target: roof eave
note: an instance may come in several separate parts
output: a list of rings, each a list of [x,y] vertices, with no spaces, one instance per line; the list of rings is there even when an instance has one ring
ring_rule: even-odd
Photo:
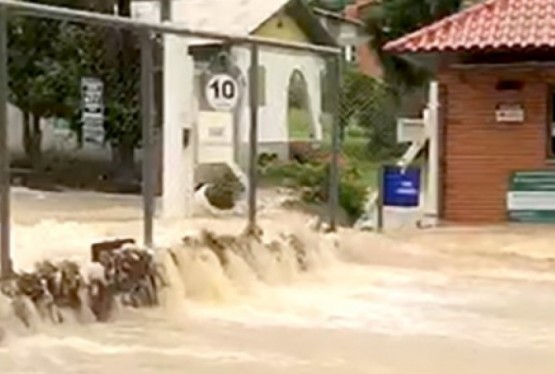
[[[409,50],[402,47],[404,45],[415,40],[419,39],[432,30],[436,30],[441,27],[460,18],[464,17],[469,13],[475,12],[484,7],[488,6],[496,0],[486,0],[486,1],[475,4],[458,12],[445,17],[439,20],[421,28],[389,42],[384,47],[384,51],[392,53],[398,53],[404,50]]]
[[[443,48],[399,48],[394,46],[392,47],[385,46],[383,50],[390,54],[400,55],[429,54],[442,54],[465,53],[501,53],[514,52],[516,53],[543,50],[555,50],[555,48],[548,44],[531,44],[529,45],[517,45],[479,46]]]
[[[337,41],[322,24],[312,9],[302,0],[292,0],[285,5],[285,10],[287,14],[295,19],[299,24],[299,25],[311,40],[314,44],[333,47],[340,47]]]
[[[335,20],[353,25],[359,27],[364,27],[364,23],[362,21],[350,18],[347,17],[340,13],[326,10],[321,8],[315,7],[313,7],[312,10],[316,15],[318,15]]]

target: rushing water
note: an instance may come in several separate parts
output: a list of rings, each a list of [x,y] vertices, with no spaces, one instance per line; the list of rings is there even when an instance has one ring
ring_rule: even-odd
[[[309,251],[310,272],[302,273],[295,271],[289,251],[278,262],[261,247],[255,259],[233,256],[223,269],[210,251],[201,251],[196,255],[173,244],[174,258],[161,251],[171,285],[162,295],[163,305],[158,309],[137,311],[121,310],[114,321],[106,324],[42,325],[32,332],[19,328],[0,299],[0,326],[8,331],[0,348],[0,374],[46,373],[116,373],[124,371],[136,373],[357,373],[436,374],[501,373],[552,374],[555,369],[555,231],[548,228],[527,228],[423,231],[381,236],[344,230],[337,235],[317,235],[308,230],[305,216],[274,210],[263,215],[262,224],[269,238],[288,229],[301,235]],[[57,220],[43,221],[56,198],[49,196],[40,203],[23,196],[16,203],[16,264],[25,269],[38,259],[68,257],[85,262],[89,243],[100,238],[141,232],[139,224],[132,220],[132,210],[106,211],[103,203],[78,197],[69,205],[79,210],[77,218],[69,211],[58,213]],[[222,232],[237,233],[243,225],[241,220],[220,218],[186,223],[164,223],[158,226],[157,236],[165,244],[178,243],[180,237],[196,227],[207,227]],[[114,217],[125,211],[128,216],[119,223]]]

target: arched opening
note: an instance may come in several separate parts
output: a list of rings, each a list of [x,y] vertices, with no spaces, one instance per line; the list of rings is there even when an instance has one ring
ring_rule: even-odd
[[[289,140],[302,141],[310,141],[315,139],[315,128],[312,119],[308,87],[307,83],[304,76],[299,70],[294,70],[289,79],[288,94],[287,120]]]

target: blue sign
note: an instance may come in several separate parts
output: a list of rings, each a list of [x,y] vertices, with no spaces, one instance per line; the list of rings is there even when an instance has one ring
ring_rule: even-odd
[[[399,207],[418,207],[419,205],[421,184],[420,169],[418,168],[408,168],[405,170],[396,166],[385,166],[383,174],[383,202],[384,206]]]

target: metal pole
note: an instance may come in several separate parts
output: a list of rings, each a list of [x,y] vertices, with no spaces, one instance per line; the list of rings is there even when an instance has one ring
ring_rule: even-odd
[[[7,8],[0,5],[0,227],[0,266],[0,277],[6,277],[10,275],[12,271],[12,267],[10,253],[10,188],[9,169],[10,163],[9,158],[8,135],[7,110],[8,81],[7,62]]]
[[[294,50],[301,50],[328,55],[339,55],[342,53],[340,48],[333,46],[315,45],[304,43],[277,40],[273,38],[238,35],[234,35],[217,32],[196,30],[191,28],[185,27],[176,23],[168,24],[163,24],[156,22],[151,22],[143,21],[126,17],[118,17],[106,14],[92,12],[61,7],[40,4],[17,0],[0,0],[0,5],[4,5],[10,10],[10,14],[17,14],[46,19],[54,19],[62,21],[79,22],[94,25],[120,28],[137,29],[148,29],[152,32],[157,33],[165,33],[184,36],[189,36],[215,40],[232,44],[245,44],[249,45],[255,43],[261,45]]]
[[[142,123],[143,157],[142,187],[143,195],[144,223],[144,245],[148,248],[152,248],[153,244],[153,223],[155,207],[155,177],[156,171],[154,159],[153,128],[154,130],[154,100],[153,61],[153,49],[151,37],[151,33],[146,30],[142,30],[140,35],[141,43],[141,109]]]
[[[339,181],[340,177],[339,164],[339,154],[341,150],[341,142],[340,144],[341,130],[340,117],[339,113],[340,107],[339,103],[340,99],[341,81],[341,64],[339,56],[333,56],[332,59],[330,79],[332,80],[330,87],[332,96],[332,151],[329,178],[329,230],[336,231],[337,221],[337,216],[339,197]]]
[[[385,182],[384,184],[385,170],[386,166],[381,164],[378,170],[378,196],[376,216],[376,232],[383,232],[384,220],[384,192]]]
[[[249,175],[248,198],[248,230],[253,231],[256,226],[256,216],[257,212],[256,201],[257,172],[258,140],[258,112],[259,100],[258,96],[259,86],[259,79],[258,75],[259,67],[259,51],[257,46],[254,42],[251,46],[251,59],[249,75],[249,90],[250,112],[249,157]]]
[[[171,20],[172,6],[172,1],[170,0],[160,0],[160,13],[161,21],[167,21]]]

